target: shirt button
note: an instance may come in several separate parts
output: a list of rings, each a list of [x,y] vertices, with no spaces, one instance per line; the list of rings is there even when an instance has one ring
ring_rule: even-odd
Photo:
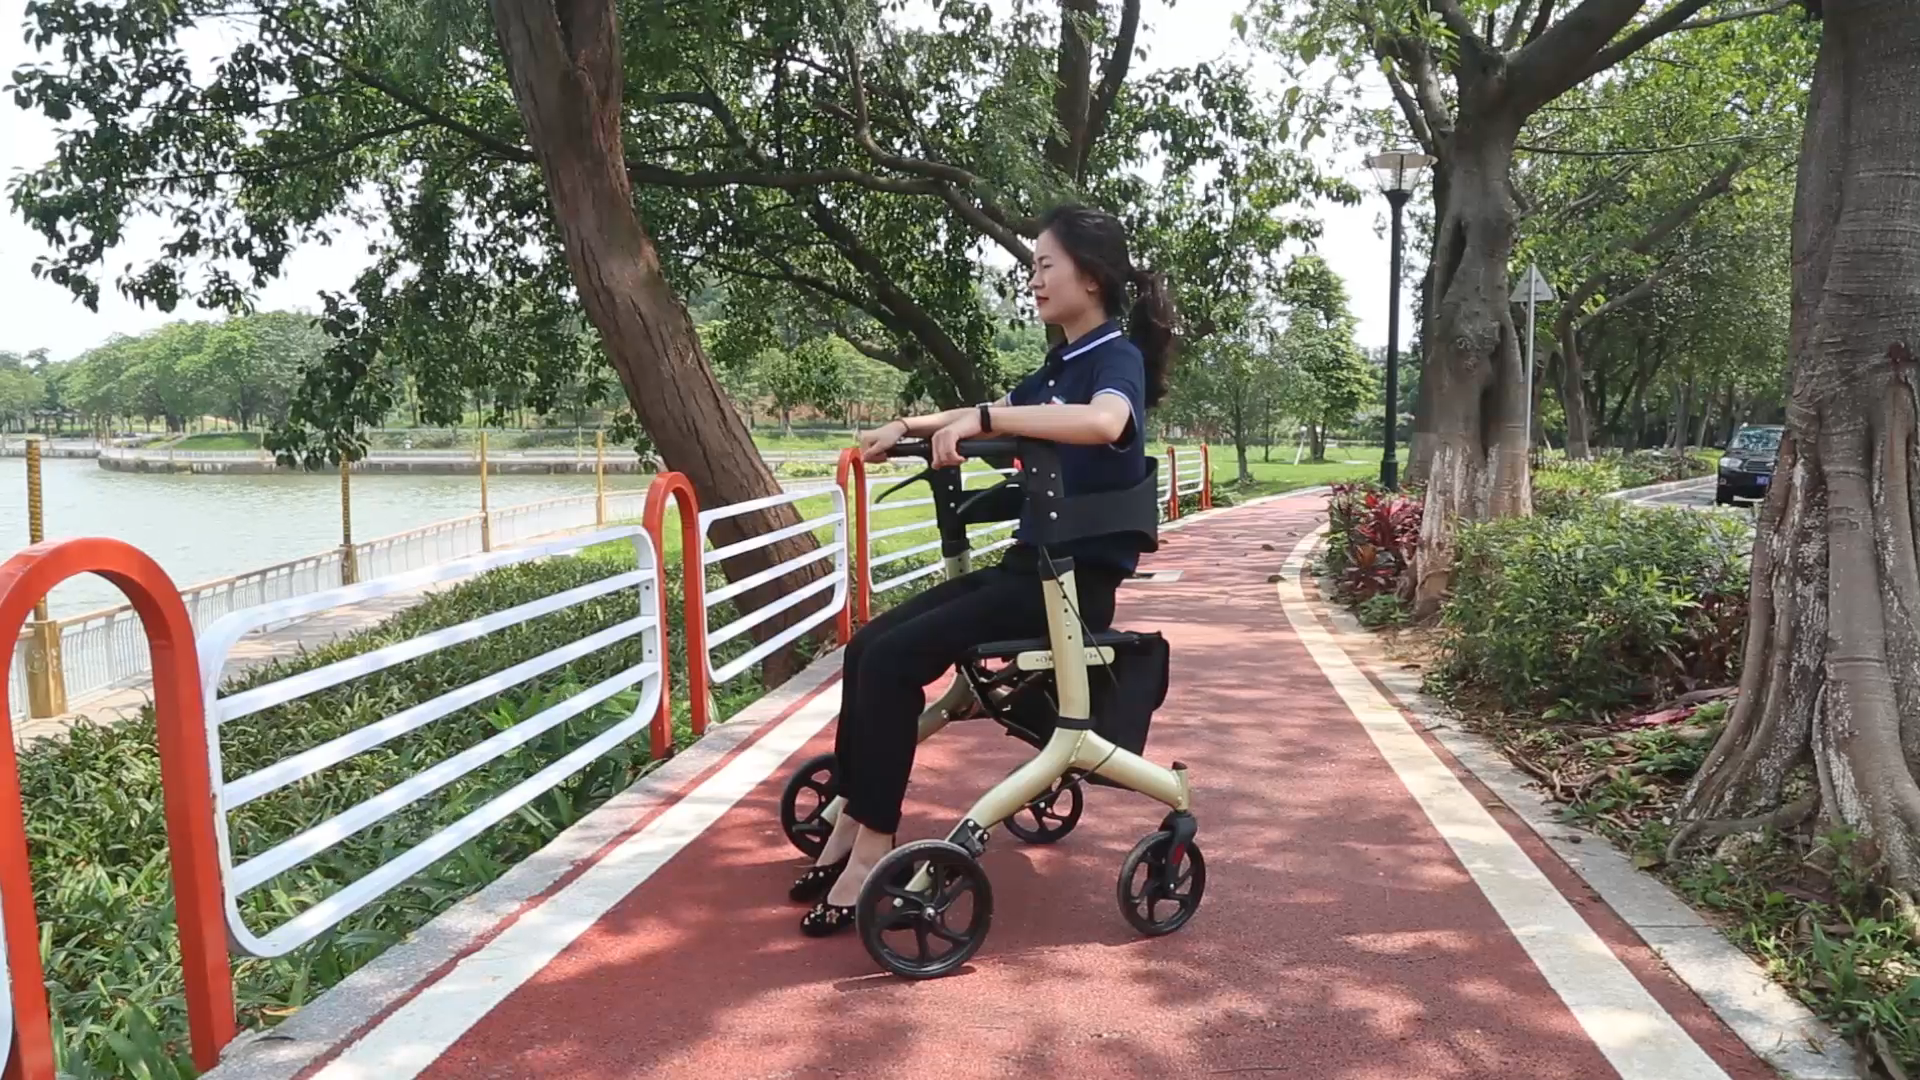
[[[1055,380],[1049,380],[1047,386],[1051,387],[1055,386]]]

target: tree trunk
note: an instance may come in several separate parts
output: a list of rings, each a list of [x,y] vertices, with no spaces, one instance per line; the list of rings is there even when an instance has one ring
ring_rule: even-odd
[[[1567,433],[1566,455],[1570,460],[1588,460],[1592,455],[1590,416],[1586,396],[1584,362],[1579,348],[1578,331],[1572,319],[1562,316],[1557,322],[1562,368],[1559,396],[1566,417]]]
[[[1508,180],[1518,124],[1484,101],[1470,111],[1463,103],[1460,115],[1474,117],[1476,126],[1459,128],[1447,163],[1447,203],[1439,228],[1434,259],[1439,300],[1433,326],[1434,345],[1421,380],[1422,393],[1431,392],[1431,454],[1426,474],[1426,498],[1415,575],[1415,612],[1424,617],[1437,609],[1450,581],[1455,528],[1461,523],[1528,514],[1531,506],[1525,423],[1527,386],[1510,307],[1507,269],[1517,223]],[[1477,92],[1470,82],[1462,88],[1463,99]]]
[[[1429,243],[1430,256],[1419,286],[1415,333],[1417,348],[1412,354],[1420,358],[1421,377],[1416,392],[1413,427],[1410,435],[1407,466],[1404,477],[1409,484],[1423,484],[1430,468],[1435,446],[1433,435],[1434,417],[1431,382],[1425,375],[1431,369],[1434,350],[1434,327],[1437,314],[1439,296],[1435,286],[1439,247],[1436,239]],[[1450,190],[1444,162],[1433,174],[1432,191],[1436,231],[1443,218]]]
[[[1792,390],[1775,486],[1766,500],[1754,553],[1752,604],[1738,705],[1686,797],[1676,848],[1717,820],[1767,814],[1784,825],[1817,807],[1820,827],[1851,826],[1867,839],[1892,884],[1912,895],[1920,886],[1920,635],[1920,439],[1914,358],[1904,337],[1920,326],[1920,242],[1900,227],[1920,216],[1920,84],[1911,78],[1912,57],[1920,52],[1920,11],[1907,0],[1828,0],[1801,155],[1793,234]],[[1813,797],[1783,810],[1797,780]]]
[[[686,310],[664,277],[657,251],[637,216],[627,178],[620,127],[623,104],[622,52],[613,0],[492,0],[490,7],[519,109],[540,164],[575,286],[637,416],[669,468],[686,474],[707,508],[779,494],[780,488],[712,373]],[[713,533],[717,546],[801,522],[791,505],[716,522]],[[723,569],[732,580],[806,553],[815,545],[804,534],[727,561]],[[743,595],[737,607],[750,611],[822,575],[830,564],[817,561]],[[818,604],[805,603],[754,628],[759,641],[818,609]],[[792,668],[792,650],[768,658],[763,670],[768,684],[781,682]]]
[[[1310,454],[1310,461],[1317,464],[1325,463],[1325,428],[1323,420],[1309,424]]]

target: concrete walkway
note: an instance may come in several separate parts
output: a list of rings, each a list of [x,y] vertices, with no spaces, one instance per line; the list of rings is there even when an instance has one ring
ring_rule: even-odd
[[[845,1077],[1144,1077],[1279,1076],[1349,1080],[1469,1077],[1755,1080],[1776,1075],[1531,830],[1405,714],[1331,638],[1300,580],[1275,577],[1321,520],[1321,499],[1295,497],[1213,514],[1166,538],[1147,569],[1180,572],[1178,579],[1126,588],[1119,624],[1164,631],[1174,646],[1174,685],[1153,731],[1149,757],[1190,763],[1210,881],[1199,916],[1171,937],[1139,939],[1115,909],[1115,876],[1128,847],[1155,828],[1163,809],[1137,794],[1094,788],[1078,829],[1056,845],[1032,848],[998,833],[984,860],[995,895],[993,929],[982,951],[955,976],[917,984],[879,975],[854,936],[805,940],[784,890],[803,864],[781,837],[775,809],[790,768],[829,746],[838,693],[829,659],[562,836],[549,848],[265,1037],[236,1048],[214,1078],[716,1077],[745,1080]],[[943,835],[975,795],[1030,752],[982,722],[953,727],[921,749],[902,839]]]

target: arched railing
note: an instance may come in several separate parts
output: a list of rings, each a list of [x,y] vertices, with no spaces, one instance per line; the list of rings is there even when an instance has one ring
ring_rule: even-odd
[[[149,645],[168,845],[182,953],[192,1057],[200,1069],[211,1069],[236,1030],[231,970],[222,915],[208,744],[193,629],[177,586],[150,557],[123,541],[89,538],[41,544],[20,552],[0,567],[0,640],[16,641],[33,607],[57,585],[81,574],[94,573],[120,588],[138,614]],[[10,707],[10,688],[0,688],[0,718],[8,726],[0,743],[0,908],[13,1018],[7,1077],[22,1080],[55,1080],[54,1057]]]

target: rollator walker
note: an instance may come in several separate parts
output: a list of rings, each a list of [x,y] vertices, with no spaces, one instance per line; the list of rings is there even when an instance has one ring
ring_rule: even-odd
[[[964,457],[1018,459],[1018,473],[992,488],[966,492],[959,468],[927,468],[876,498],[876,503],[923,479],[933,488],[936,520],[948,577],[967,573],[972,559],[967,526],[1013,520],[1028,506],[1026,541],[1036,549],[1049,626],[1047,639],[988,643],[969,650],[949,687],[918,719],[921,742],[954,721],[985,716],[1039,752],[980,797],[946,839],[914,841],[891,852],[869,876],[856,905],[856,922],[863,944],[881,968],[907,978],[934,978],[958,970],[981,947],[991,922],[993,893],[980,862],[991,830],[1000,824],[1028,843],[1051,843],[1070,833],[1083,813],[1083,784],[1122,788],[1150,796],[1171,808],[1158,830],[1141,839],[1124,859],[1115,892],[1123,915],[1142,935],[1157,936],[1177,931],[1194,915],[1205,891],[1205,862],[1197,843],[1186,765],[1160,767],[1141,757],[1152,715],[1166,698],[1169,652],[1161,634],[1113,630],[1091,633],[1080,616],[1071,558],[1050,555],[1050,548],[1084,537],[1129,533],[1144,552],[1156,551],[1160,501],[1155,458],[1142,482],[1129,490],[1072,496],[1063,493],[1057,451],[1051,442],[993,437],[960,442]],[[809,759],[789,782],[780,804],[783,829],[798,849],[817,857],[843,807],[832,754]],[[926,440],[904,440],[888,456],[932,459]]]

